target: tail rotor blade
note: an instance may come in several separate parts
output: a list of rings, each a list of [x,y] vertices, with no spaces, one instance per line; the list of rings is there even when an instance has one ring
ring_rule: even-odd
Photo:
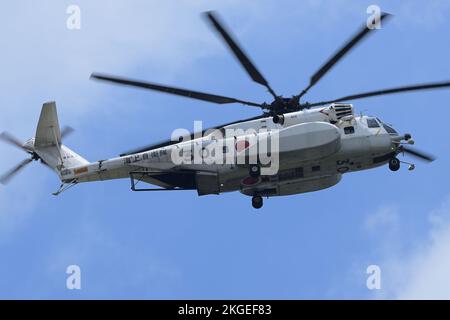
[[[31,159],[25,159],[13,168],[1,176],[0,177],[0,183],[4,185],[5,185],[19,172],[28,164],[34,160]]]
[[[62,139],[66,137],[71,134],[74,130],[73,128],[69,126],[66,126],[62,128],[61,133],[61,137]]]
[[[0,139],[9,144],[19,148],[28,152],[23,146],[22,142],[18,139],[9,133],[7,132],[2,132],[0,135]]]

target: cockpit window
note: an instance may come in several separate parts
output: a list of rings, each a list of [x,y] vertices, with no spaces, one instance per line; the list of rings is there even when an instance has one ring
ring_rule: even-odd
[[[385,123],[378,118],[375,119],[377,119],[379,123],[381,123],[383,127],[386,131],[388,133],[392,135],[398,135],[397,131],[390,126]]]
[[[378,122],[375,118],[367,118],[367,124],[369,128],[379,128],[380,126]]]
[[[397,132],[391,127],[384,123],[382,124],[384,128],[387,132],[387,133],[392,134],[397,134]]]

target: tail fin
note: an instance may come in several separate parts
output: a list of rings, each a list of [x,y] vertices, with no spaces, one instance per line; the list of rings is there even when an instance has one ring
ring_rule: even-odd
[[[61,134],[56,108],[56,102],[48,102],[43,105],[40,116],[36,132],[35,139],[35,148],[42,148],[61,145]]]
[[[34,150],[46,164],[58,172],[63,168],[67,168],[85,165],[89,163],[88,161],[62,144],[61,139],[61,132],[59,124],[55,102],[48,102],[43,105],[40,116],[36,132],[34,143]]]

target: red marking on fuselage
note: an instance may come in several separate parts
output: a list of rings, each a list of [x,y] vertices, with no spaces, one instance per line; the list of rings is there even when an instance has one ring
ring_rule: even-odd
[[[235,147],[236,151],[240,152],[246,149],[250,146],[250,143],[246,140],[240,140],[242,141],[237,141],[235,145]]]
[[[260,179],[255,177],[249,177],[245,178],[241,181],[243,185],[249,186],[259,183]]]

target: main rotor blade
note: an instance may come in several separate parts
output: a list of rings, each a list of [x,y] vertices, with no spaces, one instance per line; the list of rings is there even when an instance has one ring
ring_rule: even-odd
[[[428,153],[422,152],[424,151],[419,151],[415,149],[408,148],[404,146],[402,147],[402,151],[420,159],[430,162],[434,161],[436,158],[436,157]]]
[[[267,81],[251,61],[238,44],[236,40],[234,40],[229,31],[224,27],[223,23],[220,23],[216,13],[209,11],[205,13],[211,24],[215,29],[222,37],[230,49],[238,60],[248,73],[252,80],[266,87],[272,96],[277,100],[277,96],[276,94]]]
[[[0,177],[0,183],[4,185],[5,185],[20,171],[28,164],[32,161],[34,160],[30,159],[25,159],[13,168],[4,174]]]
[[[377,96],[406,92],[426,90],[446,88],[450,87],[450,81],[446,81],[444,82],[440,82],[421,84],[400,87],[380,90],[346,96],[340,98],[327,101],[317,102],[319,103],[308,104],[309,108],[310,107],[327,104],[335,102],[339,102],[353,100],[370,97]]]
[[[0,139],[9,144],[17,147],[28,152],[29,151],[25,148],[23,146],[22,142],[18,139],[7,132],[2,132],[0,135]]]
[[[61,139],[65,138],[66,137],[71,134],[74,130],[73,128],[69,126],[66,126],[62,128],[61,133]]]
[[[307,88],[306,88],[300,93],[300,97],[307,93],[309,89],[317,83],[328,71],[352,49],[374,29],[369,29],[365,23],[358,32],[350,39],[324,64],[322,66],[310,79],[310,82]],[[391,16],[390,14],[386,13],[381,13],[380,21],[385,20]]]
[[[95,73],[91,75],[91,79],[95,79],[125,85],[147,89],[163,92],[195,99],[205,101],[211,102],[219,104],[236,103],[241,103],[245,105],[260,107],[264,105],[256,103],[218,95],[211,94],[195,91],[152,83],[134,80],[118,77]]]

